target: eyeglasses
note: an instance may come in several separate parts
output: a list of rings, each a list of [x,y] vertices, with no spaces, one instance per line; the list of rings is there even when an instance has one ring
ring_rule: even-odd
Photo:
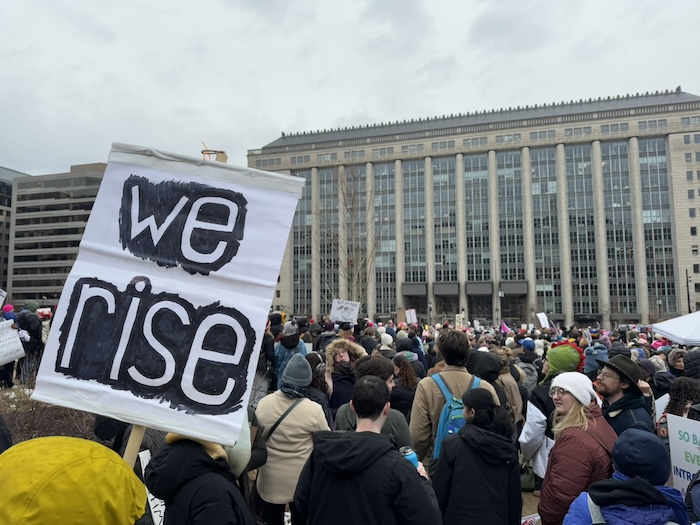
[[[603,379],[603,380],[607,379],[611,379],[620,380],[620,377],[617,376],[609,373],[607,372],[600,372],[598,375],[598,377]]]
[[[569,391],[559,387],[554,387],[549,390],[549,395],[552,399],[556,396],[560,398],[564,396],[565,394],[569,393]]]

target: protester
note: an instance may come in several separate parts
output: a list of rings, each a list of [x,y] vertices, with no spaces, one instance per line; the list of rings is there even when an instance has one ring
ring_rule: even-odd
[[[684,360],[686,352],[685,349],[678,348],[669,352],[667,360],[668,360],[668,371],[676,377],[683,375],[684,369]]]
[[[430,467],[430,463],[438,459],[432,457],[441,412],[446,401],[439,386],[432,377],[427,377],[418,382],[409,425],[414,450],[423,462],[429,464],[429,472],[434,466]],[[471,389],[475,380],[471,373],[467,372],[466,365],[469,354],[469,344],[467,336],[462,332],[454,330],[446,330],[441,333],[436,344],[439,352],[442,356],[446,364],[440,375],[452,396],[460,399],[467,390]],[[500,405],[496,392],[487,381],[479,381],[478,387],[489,391],[492,395],[495,403]]]
[[[328,392],[328,385],[326,381],[326,373],[325,355],[317,352],[310,352],[306,357],[312,370],[313,377],[311,382],[307,388],[307,397],[321,406],[324,412],[328,424],[331,429],[334,429],[334,423],[330,408]]]
[[[165,511],[164,524],[169,525],[209,524],[254,525],[255,521],[235,481],[240,472],[231,472],[232,463],[228,459],[227,449],[217,444],[172,433],[166,436],[167,445],[154,455],[146,468],[145,477],[146,484],[151,494],[165,501]]]
[[[44,346],[42,342],[42,324],[37,314],[35,313],[39,306],[36,301],[31,300],[26,303],[17,316],[16,323],[20,329],[27,331],[30,339],[22,341],[26,356],[19,361],[21,377],[21,382],[26,385],[34,381],[43,352]]]
[[[421,379],[426,376],[426,370],[424,364],[419,359],[416,346],[414,348],[412,341],[407,337],[403,337],[401,338],[397,338],[396,343],[396,355],[402,355],[409,363],[412,366],[417,377]]]
[[[320,333],[314,342],[313,350],[319,352],[325,352],[328,345],[332,342],[338,338],[333,322],[327,322],[324,327],[324,331]]]
[[[534,340],[528,337],[521,340],[522,353],[515,357],[515,363],[525,374],[524,384],[529,393],[533,391],[537,384],[538,378],[538,366],[539,358],[536,352],[536,345]]]
[[[366,351],[368,355],[371,355],[374,350],[379,344],[378,340],[376,338],[376,333],[374,327],[367,327],[364,331],[359,343]]]
[[[393,359],[396,355],[396,351],[393,347],[394,342],[392,336],[386,333],[382,333],[380,336],[380,348],[373,350],[388,359]]]
[[[355,366],[355,377],[356,381],[367,375],[378,377],[386,383],[391,393],[394,387],[394,365],[391,361],[381,356],[364,356],[358,360]],[[407,422],[402,413],[392,407],[380,432],[393,439],[399,447],[411,445],[411,439]],[[339,407],[335,420],[336,430],[349,431],[356,429],[356,417],[349,402]]]
[[[546,473],[550,452],[554,444],[554,434],[552,428],[552,422],[550,417],[556,408],[549,394],[552,380],[562,373],[577,371],[581,358],[577,351],[571,345],[558,345],[549,349],[543,364],[544,380],[532,391],[526,410],[525,424],[519,438],[522,456],[527,461],[532,460],[534,473],[536,477],[536,490],[538,490]]]
[[[295,504],[303,523],[310,525],[354,525],[358,524],[405,525],[441,524],[440,511],[432,488],[425,477],[425,471],[421,463],[417,469],[397,451],[389,438],[381,433],[390,409],[390,393],[386,382],[375,376],[364,376],[354,385],[351,406],[357,418],[356,432],[319,432],[314,437],[314,449],[301,474],[294,498]]]
[[[12,437],[11,433],[4,420],[0,416],[0,455],[6,450],[12,446]]]
[[[296,354],[289,361],[281,377],[280,390],[268,395],[259,402],[256,413],[260,425],[264,428],[268,454],[267,462],[258,470],[257,489],[262,501],[262,513],[267,525],[283,525],[286,504],[290,504],[293,525],[302,523],[293,502],[294,491],[302,469],[313,448],[312,434],[320,430],[330,430],[321,406],[307,398],[306,387],[311,383],[313,376],[310,364],[301,354]]]
[[[275,345],[275,358],[277,382],[277,388],[279,388],[282,375],[287,364],[294,355],[298,354],[305,356],[307,352],[305,344],[299,337],[297,321],[292,320],[285,323],[281,338]]]
[[[641,372],[638,365],[628,358],[618,355],[611,358],[606,362],[600,362],[602,369],[598,375],[597,388],[598,393],[604,398],[603,411],[605,418],[619,436],[627,428],[639,428],[654,433],[654,424],[652,420],[650,407],[652,403],[650,386],[644,382],[645,388],[649,390],[648,395],[649,399],[645,400],[645,395],[638,384],[641,378]]]
[[[352,388],[355,382],[354,371],[354,366],[358,359],[366,354],[364,348],[346,339],[339,338],[330,343],[326,348],[326,381],[328,386],[329,398],[331,413],[334,419],[339,407],[349,402],[352,396]]]
[[[659,418],[656,428],[657,435],[661,438],[668,449],[669,446],[668,423],[668,416],[669,414],[687,418],[692,406],[700,402],[700,382],[694,379],[687,377],[679,377],[672,382],[669,394],[669,401],[665,408],[664,412]]]
[[[555,442],[550,454],[547,470],[542,486],[538,512],[544,525],[560,524],[570,505],[581,492],[587,490],[594,483],[610,477],[613,469],[610,455],[617,435],[605,420],[596,402],[597,397],[590,379],[580,372],[566,372],[558,375],[552,381],[550,391],[555,407],[553,426]]]
[[[419,381],[412,367],[403,355],[396,355],[393,360],[395,370],[394,387],[391,393],[391,406],[399,411],[403,414],[407,421],[410,421],[410,414],[414,399],[417,386]]]
[[[581,493],[572,504],[564,520],[564,525],[589,525],[601,523],[613,524],[640,525],[675,523],[681,525],[689,525],[689,520],[685,503],[682,495],[678,490],[665,485],[671,474],[671,461],[669,453],[659,438],[648,432],[637,429],[628,429],[619,436],[612,450],[612,457],[615,470],[611,479],[602,480],[591,485],[587,492]]]
[[[506,410],[495,404],[491,395],[484,389],[472,389],[463,394],[464,414],[467,423],[457,433],[447,437],[444,441],[433,479],[433,485],[443,516],[443,524],[482,523],[520,525],[522,504],[519,467],[515,442],[513,437],[514,429]]]
[[[267,395],[270,387],[270,378],[276,372],[275,357],[275,348],[276,338],[271,329],[271,324],[268,318],[268,321],[261,346],[249,404],[255,408],[260,399]]]
[[[76,525],[132,525],[143,516],[146,502],[146,489],[127,463],[113,451],[96,442],[77,438],[52,436],[34,439],[14,445],[0,455],[0,492],[2,499],[0,506],[0,522],[4,525],[44,525],[48,523]]]

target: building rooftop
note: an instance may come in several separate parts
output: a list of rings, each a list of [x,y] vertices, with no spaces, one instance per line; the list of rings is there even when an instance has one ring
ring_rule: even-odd
[[[679,85],[677,90],[574,101],[492,110],[480,111],[470,113],[439,116],[361,126],[286,134],[282,133],[281,137],[255,152],[265,154],[265,149],[294,146],[324,142],[346,141],[361,138],[369,138],[428,131],[539,119],[647,108],[658,106],[666,106],[700,101],[700,96],[684,92]]]
[[[0,180],[3,180],[10,183],[13,179],[20,177],[24,177],[28,176],[28,174],[0,166]]]

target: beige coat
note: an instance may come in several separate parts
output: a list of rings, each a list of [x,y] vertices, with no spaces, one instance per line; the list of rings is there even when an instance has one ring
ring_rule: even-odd
[[[524,422],[523,409],[523,402],[517,382],[515,380],[508,370],[501,371],[497,381],[502,385],[512,413],[511,415],[517,428]]]
[[[425,377],[418,384],[412,408],[409,428],[414,450],[424,464],[428,465],[432,456],[440,415],[445,402],[445,398],[436,382],[430,377]],[[471,383],[472,375],[463,367],[446,365],[441,372],[441,376],[450,392],[460,399]],[[500,404],[496,392],[488,382],[481,380],[479,387],[490,391],[496,404]]]
[[[257,490],[264,501],[275,504],[285,504],[292,501],[297,483],[302,470],[313,449],[312,435],[315,431],[329,430],[323,410],[320,405],[308,399],[303,399],[286,417],[267,442],[267,462],[258,470]],[[256,412],[259,425],[264,429],[265,436],[281,416],[297,400],[286,396],[280,391],[276,391],[260,400]]]

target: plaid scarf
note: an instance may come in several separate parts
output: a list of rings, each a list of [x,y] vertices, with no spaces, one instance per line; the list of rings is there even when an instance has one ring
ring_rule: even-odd
[[[280,385],[280,391],[286,396],[290,398],[303,398],[307,397],[307,391],[306,387],[294,386],[281,382]]]

